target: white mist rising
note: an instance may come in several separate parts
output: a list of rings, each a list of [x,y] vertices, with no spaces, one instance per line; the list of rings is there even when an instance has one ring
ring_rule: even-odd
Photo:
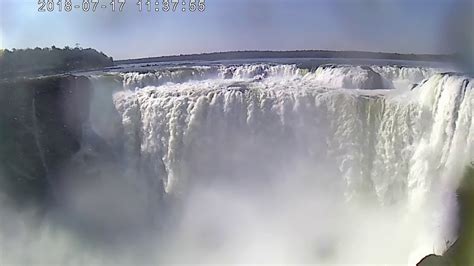
[[[112,235],[102,242],[90,237],[77,237],[81,232],[70,231],[67,226],[46,223],[15,238],[11,245],[30,245],[19,253],[3,254],[6,261],[14,263],[29,261],[74,265],[198,263],[232,263],[413,264],[426,254],[445,251],[447,241],[454,241],[452,216],[455,209],[454,193],[462,168],[474,158],[473,143],[474,136],[472,80],[462,76],[438,74],[432,69],[384,67],[321,67],[312,72],[289,65],[246,65],[231,67],[216,66],[166,70],[144,74],[135,73],[117,74],[115,78],[121,81],[113,96],[116,113],[109,128],[93,121],[91,127],[105,139],[118,135],[123,143],[122,166],[99,163],[91,175],[101,178],[65,184],[64,201],[71,204],[70,215],[83,218],[86,229],[108,227]],[[107,116],[99,104],[93,105],[92,116]],[[96,82],[98,91],[108,82],[99,78]],[[72,170],[69,175],[82,175]]]

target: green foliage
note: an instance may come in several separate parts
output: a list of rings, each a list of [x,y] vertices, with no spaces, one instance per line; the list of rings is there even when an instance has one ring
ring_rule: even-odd
[[[72,49],[66,46],[63,50],[53,46],[49,48],[20,49],[4,50],[0,53],[0,78],[5,78],[43,74],[50,74],[63,73],[75,70],[79,70],[99,68],[113,65],[113,59],[107,56],[103,53],[90,48],[85,49],[79,48]]]

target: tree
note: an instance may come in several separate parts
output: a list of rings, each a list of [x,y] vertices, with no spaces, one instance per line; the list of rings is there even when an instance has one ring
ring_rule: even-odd
[[[103,53],[90,48],[86,49],[71,48],[67,46],[62,49],[53,46],[50,48],[41,48],[37,47],[33,49],[12,49],[11,52],[7,50],[0,56],[0,78],[4,78],[22,76],[42,74],[48,74],[63,73],[75,70],[79,70],[96,68],[100,68],[113,65],[113,59],[107,56]]]

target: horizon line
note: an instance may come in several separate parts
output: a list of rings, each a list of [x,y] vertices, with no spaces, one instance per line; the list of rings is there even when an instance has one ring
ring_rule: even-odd
[[[413,56],[436,57],[451,57],[456,55],[456,52],[435,54],[436,53],[412,53],[390,52],[373,51],[353,50],[331,50],[309,49],[299,49],[295,50],[235,50],[219,51],[196,53],[182,54],[160,55],[156,56],[140,57],[132,58],[114,59],[114,62],[121,61],[143,60],[156,59],[168,59],[181,57],[202,56],[216,55],[220,54],[241,53],[273,53],[308,52],[320,52],[324,53],[327,52],[344,53],[377,54],[391,55],[404,56]]]

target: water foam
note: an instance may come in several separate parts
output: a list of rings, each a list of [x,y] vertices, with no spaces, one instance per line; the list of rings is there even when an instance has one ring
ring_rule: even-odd
[[[330,244],[323,248],[336,253],[343,252],[364,239],[364,234],[370,238],[370,226],[386,224],[394,225],[393,234],[385,232],[386,236],[397,238],[396,248],[404,251],[383,251],[385,256],[399,262],[416,259],[435,250],[440,253],[446,246],[445,241],[453,239],[446,221],[446,209],[453,207],[446,200],[452,200],[461,170],[474,158],[472,121],[473,111],[472,79],[461,76],[442,74],[431,75],[435,70],[381,67],[377,68],[324,66],[312,71],[304,71],[292,66],[256,66],[233,67],[230,75],[209,80],[169,83],[159,87],[147,86],[133,92],[123,91],[115,94],[115,103],[123,118],[127,147],[134,147],[132,154],[148,162],[155,162],[155,177],[162,180],[165,194],[178,198],[191,193],[194,188],[217,183],[231,184],[235,191],[244,190],[248,198],[266,201],[267,197],[260,194],[260,189],[284,186],[293,187],[285,192],[308,200],[308,206],[316,206],[314,212],[322,215],[321,208],[330,208],[332,203],[323,203],[325,196],[335,202],[345,202],[349,205],[335,207],[337,214],[327,220],[354,219],[349,225],[360,238],[337,235],[328,237]],[[426,81],[410,90],[395,94],[381,89],[374,94],[366,90],[348,90],[381,85],[372,77],[375,73],[386,80],[408,80],[414,85],[429,76]],[[353,261],[378,261],[361,249],[348,257]],[[363,217],[351,213],[352,204],[377,222],[366,222]],[[304,227],[315,235],[334,231],[327,224],[316,230]],[[283,249],[288,248],[284,243],[289,240],[284,236],[276,245]],[[339,254],[329,260],[333,262],[347,262]],[[371,239],[365,248],[374,248],[376,240]],[[294,207],[292,199],[288,199],[288,213]],[[323,195],[309,200],[306,193]],[[308,184],[312,189],[302,188],[294,184]],[[287,260],[297,259],[296,254],[288,254]],[[335,225],[336,231],[344,231],[343,227]],[[391,224],[390,219],[396,219],[400,224]],[[400,216],[386,214],[388,209]],[[335,248],[338,244],[347,248],[342,250]],[[241,241],[230,237],[229,243]],[[224,68],[221,73],[228,73],[230,68]],[[254,240],[263,245],[268,243],[260,240]]]
[[[83,203],[74,205],[78,215],[95,213],[106,220],[127,220],[127,215],[153,220],[151,228],[143,226],[146,237],[122,240],[118,231],[113,236],[120,244],[111,251],[87,248],[88,242],[47,226],[22,239],[32,256],[16,254],[2,255],[7,262],[28,263],[29,257],[43,263],[107,265],[118,261],[133,264],[168,263],[287,263],[414,264],[425,255],[433,252],[442,253],[446,248],[446,241],[454,241],[452,216],[456,205],[454,193],[464,166],[474,159],[474,137],[472,79],[461,75],[435,74],[437,70],[417,68],[324,66],[311,70],[300,69],[295,65],[256,65],[213,66],[165,69],[149,73],[122,73],[112,76],[95,78],[96,93],[91,116],[91,127],[111,145],[121,144],[121,166],[109,172],[102,169],[102,175],[111,175],[101,181],[108,189],[101,189],[98,182],[84,194],[73,185],[69,201]],[[114,89],[112,110],[104,108],[103,102],[110,88]],[[45,245],[58,249],[59,242],[60,252],[41,253]],[[135,252],[128,247],[133,244],[140,252]],[[393,84],[407,84],[403,89]],[[12,241],[6,248],[16,247]],[[103,126],[107,120],[112,126]]]

